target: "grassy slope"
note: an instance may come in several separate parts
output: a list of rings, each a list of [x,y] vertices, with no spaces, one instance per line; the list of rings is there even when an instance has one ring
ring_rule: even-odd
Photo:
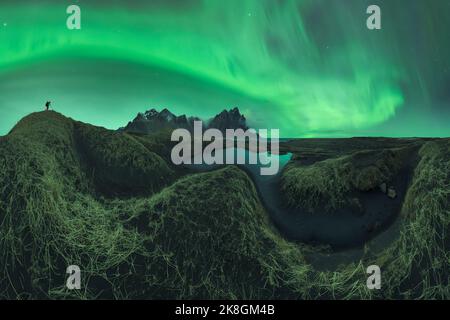
[[[173,180],[173,171],[169,168],[164,160],[147,146],[145,146],[130,135],[115,132],[83,124],[77,124],[75,132],[76,144],[79,153],[83,154],[87,163],[86,168],[93,176],[96,184],[102,192],[114,195],[123,193],[128,194],[152,193],[166,183]]]
[[[64,297],[87,298],[324,298],[419,297],[449,297],[448,279],[449,173],[449,142],[430,142],[422,148],[420,161],[404,207],[404,222],[400,238],[378,256],[372,256],[369,251],[361,264],[342,266],[335,272],[317,272],[302,258],[301,247],[286,242],[272,229],[249,177],[234,166],[213,172],[184,177],[173,183],[174,172],[157,153],[162,153],[157,144],[139,137],[120,134],[78,123],[52,112],[32,114],[20,122],[9,135],[0,139],[0,298],[59,298]],[[368,291],[365,286],[365,266],[375,262],[383,269],[383,290],[379,292]],[[65,288],[65,268],[72,263],[82,267],[83,291],[69,291]],[[123,184],[127,185],[125,194],[117,190]],[[120,197],[110,198],[111,194],[120,193]],[[418,277],[417,272],[423,272],[425,276]]]
[[[354,205],[359,200],[349,197],[353,191],[367,191],[375,189],[381,184],[388,182],[396,175],[403,165],[409,161],[415,153],[414,148],[407,147],[394,149],[358,151],[352,154],[324,160],[308,165],[302,165],[301,161],[288,164],[283,172],[281,182],[281,189],[286,201],[287,206],[303,209],[312,212],[321,205],[326,204],[326,210],[331,212],[337,209]]]
[[[160,157],[146,148],[133,137],[78,123],[52,112],[32,114],[19,123],[9,135],[0,140],[0,200],[0,296],[9,298],[66,297],[73,295],[80,297],[132,298],[247,297],[270,297],[278,290],[281,272],[288,259],[296,259],[301,256],[284,257],[285,250],[294,250],[270,231],[265,214],[258,200],[252,183],[242,171],[232,167],[212,173],[187,177],[164,189],[162,183],[157,190],[154,182],[171,175],[171,170]],[[140,189],[144,186],[143,178],[148,180],[151,195],[110,199],[109,195],[115,184],[127,183],[127,190],[137,183]],[[66,267],[72,264],[81,266],[86,290],[69,292],[65,289]],[[100,193],[107,187],[107,197]],[[96,169],[94,173],[88,169],[92,166]]]
[[[426,143],[419,149],[419,162],[416,168],[401,211],[401,223],[400,236],[379,254],[372,254],[368,247],[362,260],[357,264],[343,265],[335,273],[325,272],[316,272],[314,280],[297,282],[304,276],[299,274],[293,281],[301,294],[309,298],[320,296],[339,298],[401,298],[450,299],[449,279],[450,247],[450,138]],[[333,199],[341,199],[337,191],[342,189],[333,189],[324,190],[321,183],[326,177],[320,177],[325,171],[319,170],[323,166],[338,169],[335,164],[339,162],[347,163],[354,156],[336,159],[325,163],[318,163],[319,168],[307,168],[306,171],[311,170],[316,171],[315,179],[308,180],[316,190],[320,190],[319,195]],[[377,291],[368,290],[360,284],[365,281],[361,275],[365,273],[365,268],[372,264],[380,265],[382,272],[382,290]],[[352,165],[345,176],[343,184],[353,184],[359,173]],[[297,168],[291,167],[286,170],[285,176]],[[393,171],[379,170],[380,174],[388,173]],[[391,162],[391,168],[396,168],[396,161]],[[372,185],[376,186],[378,182],[376,177],[369,181],[377,181]],[[384,163],[379,159],[375,159],[375,163]],[[333,180],[334,174],[326,171]],[[301,190],[307,191],[308,187],[303,186]],[[297,174],[305,175],[301,169]],[[326,193],[331,190],[331,195]]]

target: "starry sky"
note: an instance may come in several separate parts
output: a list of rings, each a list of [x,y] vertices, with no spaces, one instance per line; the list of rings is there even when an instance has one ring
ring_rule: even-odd
[[[238,107],[246,116],[250,125],[256,128],[278,128],[282,137],[421,136],[449,137],[450,131],[450,0],[227,0],[170,0],[122,1],[2,0],[0,4],[0,135],[6,134],[20,118],[31,112],[43,110],[45,101],[51,100],[54,109],[74,119],[113,129],[123,126],[138,113],[153,108],[161,109],[166,107],[176,114],[196,115],[206,119],[226,108]],[[367,30],[367,7],[372,4],[380,5],[382,15],[382,30]],[[81,7],[81,30],[69,30],[66,26],[66,9],[72,3]]]

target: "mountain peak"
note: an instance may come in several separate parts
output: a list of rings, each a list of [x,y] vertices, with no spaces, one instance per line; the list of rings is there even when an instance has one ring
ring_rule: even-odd
[[[224,110],[213,118],[209,125],[209,127],[213,128],[217,128],[223,132],[227,129],[244,129],[244,130],[248,129],[245,116],[240,113],[239,109],[236,107],[229,110]]]
[[[174,129],[179,128],[183,128],[193,131],[193,122],[202,120],[198,117],[188,117],[184,115],[177,116],[166,108],[159,111],[153,108],[142,113],[138,113],[134,120],[128,123],[128,124],[123,130],[125,131],[141,133],[151,133],[168,128]],[[205,121],[205,128],[215,128],[225,132],[226,129],[236,129],[240,128],[245,130],[248,128],[246,124],[246,118],[242,115],[237,107],[227,110],[225,109],[211,119]]]

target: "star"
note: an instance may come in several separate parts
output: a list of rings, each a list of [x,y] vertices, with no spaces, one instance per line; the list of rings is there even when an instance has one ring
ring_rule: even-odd
[[[3,25],[5,27],[7,27],[8,23],[7,25],[7,22],[4,22]]]

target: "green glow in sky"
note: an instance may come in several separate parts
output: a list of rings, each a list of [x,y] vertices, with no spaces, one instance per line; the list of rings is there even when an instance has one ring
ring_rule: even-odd
[[[412,1],[409,10],[401,0],[381,1],[383,28],[380,32],[366,29],[366,9],[370,1],[305,0],[301,1],[247,0],[157,1],[78,1],[82,11],[82,30],[72,31],[66,28],[66,8],[69,3],[56,1],[8,1],[0,3],[0,134],[4,134],[26,113],[42,109],[45,100],[52,100],[56,110],[82,121],[115,129],[124,125],[137,113],[153,107],[160,108],[167,107],[174,112],[209,117],[226,108],[238,106],[254,127],[280,128],[282,137],[292,137],[368,135],[417,136],[449,135],[449,95],[445,94],[445,87],[450,84],[448,57],[449,41],[444,35],[450,23],[438,20],[450,11],[449,1],[437,0],[431,10],[424,1]]]

